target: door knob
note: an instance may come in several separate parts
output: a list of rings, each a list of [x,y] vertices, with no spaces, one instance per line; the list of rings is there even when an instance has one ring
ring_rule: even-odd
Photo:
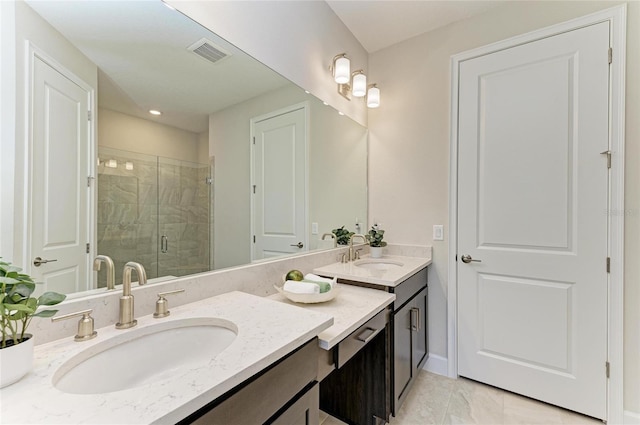
[[[466,263],[475,262],[481,262],[481,260],[474,259],[469,255],[462,255],[461,258],[462,262]]]
[[[33,262],[34,266],[38,267],[43,264],[50,262],[54,262],[58,260],[56,259],[43,259],[40,257],[35,257],[34,261]]]
[[[290,246],[299,248],[303,248],[304,246],[302,242],[298,242],[297,244],[291,244]]]

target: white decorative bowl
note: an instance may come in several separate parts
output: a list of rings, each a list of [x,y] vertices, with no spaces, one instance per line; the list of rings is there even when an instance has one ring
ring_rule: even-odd
[[[335,283],[330,291],[324,293],[314,294],[302,294],[294,293],[286,291],[281,286],[274,285],[274,288],[281,294],[290,300],[296,303],[302,303],[306,304],[327,302],[335,298],[339,291],[338,285],[339,284]]]

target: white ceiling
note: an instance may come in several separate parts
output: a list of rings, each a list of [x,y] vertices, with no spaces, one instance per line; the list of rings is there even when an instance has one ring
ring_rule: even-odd
[[[26,0],[31,7],[69,40],[99,68],[99,106],[199,133],[208,129],[208,115],[214,112],[289,84],[287,80],[216,35],[158,1],[56,1]],[[232,54],[219,62],[211,63],[186,49],[203,37]],[[157,119],[148,113],[149,108],[162,111],[163,115]]]
[[[505,2],[499,1],[416,0],[412,1],[398,0],[326,0],[329,5],[367,51],[371,53],[418,35],[446,25],[484,12]]]

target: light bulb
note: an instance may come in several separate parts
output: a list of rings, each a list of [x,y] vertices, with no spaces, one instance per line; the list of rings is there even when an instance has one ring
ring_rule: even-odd
[[[344,56],[336,59],[334,67],[334,78],[336,83],[341,84],[347,84],[350,79],[350,60]]]
[[[353,75],[353,82],[352,93],[354,97],[365,97],[367,90],[366,75],[361,72]]]
[[[367,100],[367,106],[370,108],[376,108],[380,106],[380,90],[374,85],[368,89]]]

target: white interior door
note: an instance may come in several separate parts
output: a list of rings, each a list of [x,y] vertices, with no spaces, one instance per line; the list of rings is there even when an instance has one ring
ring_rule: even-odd
[[[306,223],[306,171],[307,163],[306,144],[306,113],[303,107],[288,112],[255,121],[253,125],[253,225],[253,246],[252,259],[257,260],[307,250]]]
[[[458,260],[458,374],[466,377],[602,419],[606,418],[607,304],[607,224],[608,180],[607,157],[600,153],[608,149],[609,23],[601,23],[461,62],[459,67]]]
[[[32,264],[31,273],[35,280],[44,283],[42,290],[70,293],[88,289],[90,281],[87,250],[89,219],[89,188],[86,180],[90,174],[89,147],[89,122],[88,117],[90,93],[77,85],[36,56],[33,65],[33,90],[31,123],[33,136],[32,149],[31,240],[31,262],[38,257],[49,261],[38,266]]]

